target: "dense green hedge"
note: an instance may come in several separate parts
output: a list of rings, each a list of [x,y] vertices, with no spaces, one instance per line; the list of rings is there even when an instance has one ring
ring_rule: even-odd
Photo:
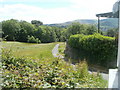
[[[82,54],[80,55],[84,55],[84,57],[86,60],[87,58],[89,62],[93,63],[97,63],[101,65],[106,66],[107,63],[108,65],[108,62],[113,62],[111,61],[115,60],[116,57],[117,47],[115,40],[115,38],[101,35],[97,33],[96,33],[92,35],[80,35],[82,34],[73,35],[69,38],[68,43],[72,48],[76,48],[77,49],[81,52],[82,50]]]

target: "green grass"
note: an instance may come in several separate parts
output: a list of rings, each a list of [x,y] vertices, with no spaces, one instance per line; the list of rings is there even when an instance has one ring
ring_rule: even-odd
[[[45,58],[43,59],[49,58],[53,58],[52,52],[51,52],[54,47],[57,43],[53,43],[41,44],[25,43],[17,42],[3,42],[2,45],[3,48],[10,50],[12,50],[13,55],[17,57],[25,57],[26,59],[26,57],[34,59],[42,59]]]
[[[58,47],[59,53],[60,54],[64,56],[64,52],[65,48],[66,47],[65,42],[60,42],[59,45],[59,49]]]

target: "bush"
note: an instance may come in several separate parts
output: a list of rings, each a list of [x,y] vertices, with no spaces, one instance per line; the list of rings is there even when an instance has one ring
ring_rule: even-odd
[[[36,38],[33,36],[28,36],[28,41],[26,42],[33,43],[41,43],[41,41],[37,38]]]
[[[65,61],[59,59],[49,60],[33,60],[29,58],[15,57],[12,55],[10,51],[4,51],[3,49],[2,58],[2,75],[3,83],[1,84],[2,88],[26,88],[24,89],[31,88],[105,88],[107,83],[107,82],[103,80],[100,76],[97,76],[97,77],[88,73],[87,66],[86,62],[82,62],[79,64],[77,64],[75,68],[70,65],[70,64],[65,62]],[[49,62],[50,61],[52,62]]]
[[[103,66],[109,65],[108,64],[108,62],[110,62],[114,60],[115,61],[117,50],[117,46],[115,40],[115,38],[110,37],[101,35],[97,33],[96,33],[92,35],[83,35],[77,34],[79,35],[73,35],[69,38],[68,43],[72,48],[76,48],[77,49],[81,52],[82,50],[85,54],[84,55],[85,59],[86,57],[90,63],[99,64]]]

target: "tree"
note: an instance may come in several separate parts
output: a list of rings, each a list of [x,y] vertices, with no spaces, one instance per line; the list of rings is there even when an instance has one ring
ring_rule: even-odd
[[[8,37],[5,39],[10,40],[14,40],[22,42],[27,42],[29,37],[29,40],[34,40],[32,41],[39,40],[44,43],[47,43],[59,41],[64,41],[66,40],[67,32],[66,34],[67,30],[66,29],[58,27],[55,27],[42,25],[42,23],[35,20],[31,22],[34,23],[32,24],[30,23],[25,21],[20,21],[13,19],[9,20],[3,21],[3,25],[4,37]],[[34,22],[39,22],[37,23],[37,24],[38,25],[38,23],[39,23],[40,26],[34,26],[33,24],[36,24],[36,23]]]
[[[27,31],[23,28],[21,28],[17,33],[16,37],[17,41],[23,42],[27,42],[27,38],[28,36]]]
[[[3,31],[2,30],[2,23],[0,21],[0,39],[1,41]]]
[[[19,23],[18,20],[12,19],[11,20],[7,20],[2,22],[3,37],[6,37],[6,40],[10,40],[10,41],[16,40],[16,34],[21,28]],[[7,37],[6,36],[7,36]]]
[[[67,34],[68,33],[67,39],[68,38],[71,36],[69,35],[80,34],[84,33],[85,29],[86,31],[85,25],[81,24],[77,22],[73,23],[72,24],[69,28],[68,26]]]
[[[32,19],[31,24],[33,24],[37,26],[43,25],[43,22],[37,20],[33,20]]]
[[[80,29],[80,24],[78,23],[74,23],[68,28],[68,32],[73,35],[76,34],[77,34],[81,32]]]
[[[43,32],[42,35],[41,42],[50,43],[51,42],[55,42],[56,40],[56,36],[55,32],[52,28],[52,27],[47,26],[43,26],[41,27]]]
[[[62,28],[58,27],[52,27],[52,29],[56,35],[56,41],[60,42],[61,41],[62,33]]]
[[[34,32],[35,28],[33,24],[32,26],[32,24],[25,21],[20,21],[20,25],[22,29],[23,28],[25,31],[26,29],[27,34],[32,36]]]
[[[118,28],[111,28],[113,29],[108,29],[106,34],[108,35],[106,36],[115,37],[118,32]]]
[[[39,26],[40,27],[36,27],[36,29],[34,31],[34,37],[39,39],[40,41],[42,39],[42,35],[43,31],[41,27]]]
[[[89,35],[93,35],[91,34],[97,33],[97,29],[94,25],[90,25],[87,27],[86,34]]]
[[[33,37],[35,36],[29,36],[28,34],[28,38],[27,42],[32,43],[41,43],[41,41],[37,38]]]

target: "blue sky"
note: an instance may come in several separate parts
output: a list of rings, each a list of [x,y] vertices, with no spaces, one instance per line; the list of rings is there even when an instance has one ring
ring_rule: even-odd
[[[29,22],[32,20],[39,20],[43,22],[45,24],[56,23],[60,23],[68,21],[70,21],[78,19],[97,19],[95,15],[98,13],[101,13],[108,12],[112,11],[113,4],[118,0],[0,0],[0,13],[3,13],[1,14],[0,15],[0,21],[10,19],[12,18],[20,20],[25,20]]]

